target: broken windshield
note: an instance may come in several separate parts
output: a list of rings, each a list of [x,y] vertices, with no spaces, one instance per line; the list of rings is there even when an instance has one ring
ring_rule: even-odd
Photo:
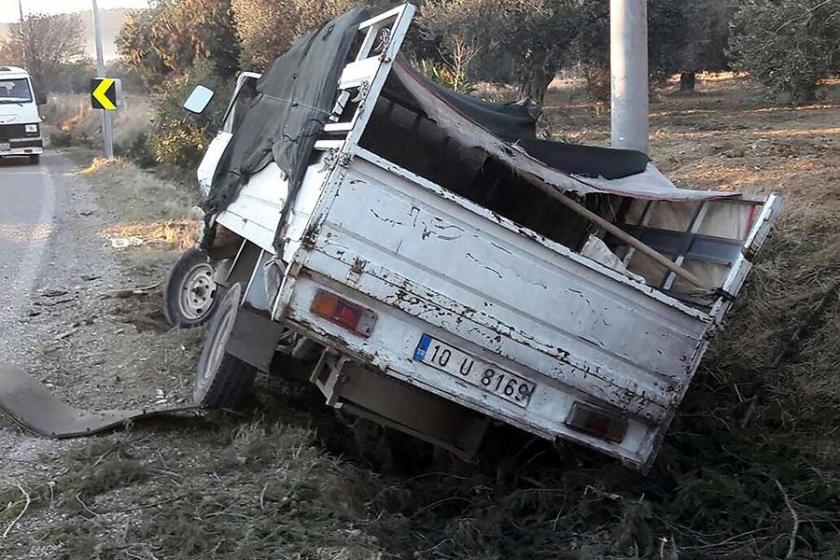
[[[32,102],[32,95],[28,80],[24,78],[0,81],[0,103],[7,103]]]

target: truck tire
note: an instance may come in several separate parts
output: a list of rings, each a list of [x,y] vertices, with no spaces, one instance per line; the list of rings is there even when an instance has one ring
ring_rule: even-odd
[[[40,155],[36,154],[37,155],[31,155],[29,156],[29,160],[30,164],[34,165],[38,165],[40,162]]]
[[[195,403],[204,407],[227,408],[236,408],[246,399],[250,392],[257,370],[256,368],[227,352],[226,348],[236,322],[243,291],[243,283],[237,283],[229,289],[219,303],[215,314],[212,320],[197,369],[193,395]]]
[[[174,327],[187,329],[202,326],[211,319],[221,296],[220,289],[213,280],[214,268],[206,254],[197,249],[190,249],[181,255],[167,275],[164,292],[164,312],[167,322]]]

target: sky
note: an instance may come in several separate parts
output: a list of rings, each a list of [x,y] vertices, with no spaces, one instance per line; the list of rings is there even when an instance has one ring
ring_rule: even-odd
[[[54,14],[89,10],[91,6],[91,0],[22,0],[24,13],[39,12]],[[0,0],[0,23],[5,23],[18,21],[19,15],[18,0]],[[148,7],[149,0],[98,0],[99,9],[122,8],[139,8]]]

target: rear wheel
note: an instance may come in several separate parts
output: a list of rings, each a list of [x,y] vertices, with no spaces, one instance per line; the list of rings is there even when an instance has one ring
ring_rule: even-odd
[[[215,271],[206,254],[196,248],[185,252],[172,267],[167,276],[165,287],[164,315],[171,326],[182,328],[195,328],[203,325],[211,319],[220,298],[219,289],[213,278]]]
[[[221,300],[211,323],[197,370],[194,388],[194,402],[206,407],[234,408],[241,404],[249,394],[256,374],[256,368],[227,352],[227,345],[233,331],[240,306],[244,286],[240,283],[232,286]]]
[[[40,162],[40,155],[36,154],[37,155],[30,155],[29,158],[30,163],[34,165],[38,165]]]

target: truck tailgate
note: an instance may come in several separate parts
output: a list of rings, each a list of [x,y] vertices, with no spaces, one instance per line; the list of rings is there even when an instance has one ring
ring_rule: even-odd
[[[689,382],[711,318],[652,289],[514,225],[480,207],[472,208],[419,177],[401,177],[358,157],[353,160],[330,203],[310,230],[302,270],[287,310],[287,320],[301,323],[396,377],[546,437],[565,435],[634,463],[642,463],[654,447],[658,425],[667,425]],[[416,352],[425,335],[537,385],[533,397],[523,406],[421,362]],[[352,335],[333,324],[312,318],[309,308],[316,290],[323,286],[355,298],[378,313],[379,319],[369,338]],[[565,422],[576,399],[614,408],[632,419],[625,442],[611,445],[569,429]]]

